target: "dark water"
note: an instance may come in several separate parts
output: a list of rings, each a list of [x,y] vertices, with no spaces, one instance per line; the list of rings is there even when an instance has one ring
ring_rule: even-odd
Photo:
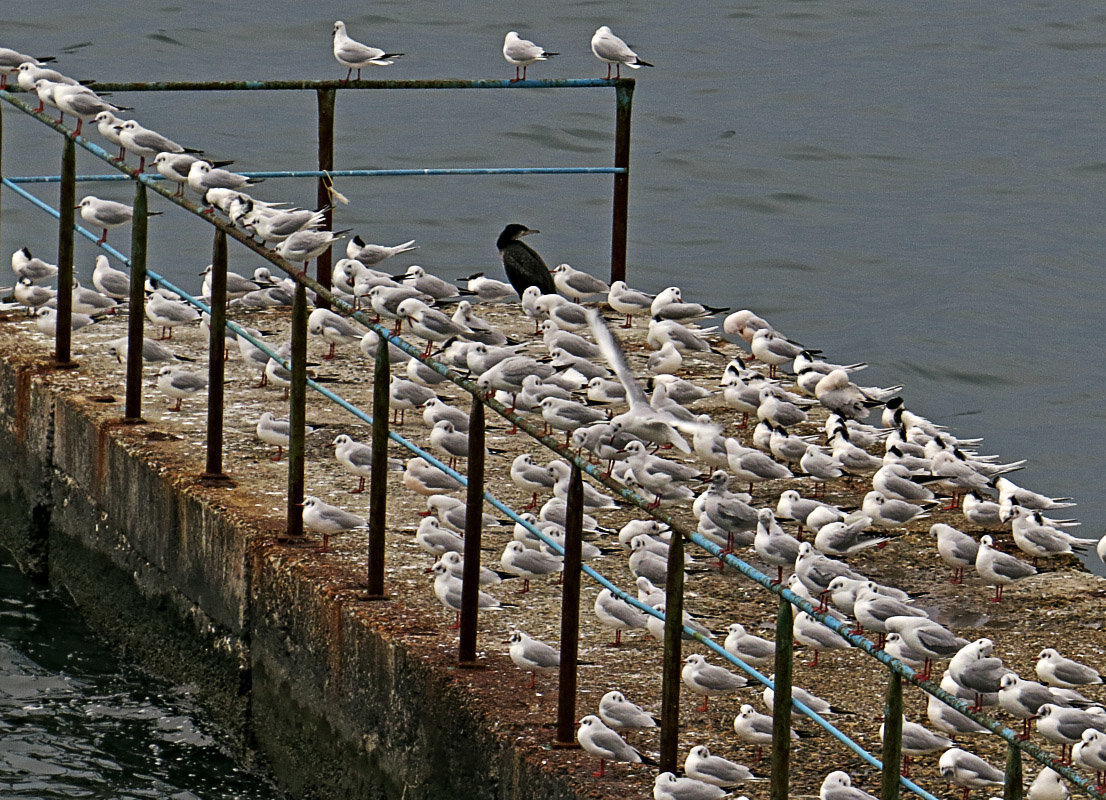
[[[29,581],[0,550],[0,795],[7,800],[50,800],[54,798],[102,798],[106,800],[273,800],[281,796],[256,775],[239,768],[228,755],[216,729],[206,720],[185,689],[162,684],[120,663],[80,620],[75,610],[54,594]]]

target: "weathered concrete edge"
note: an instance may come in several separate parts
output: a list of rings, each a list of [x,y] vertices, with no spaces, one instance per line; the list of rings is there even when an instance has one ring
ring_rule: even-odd
[[[159,460],[156,445],[145,441],[150,429],[116,425],[117,407],[99,405],[66,384],[66,375],[25,354],[0,356],[0,432],[12,468],[0,482],[0,492],[20,509],[37,508],[38,519],[1,544],[25,556],[71,593],[91,620],[141,662],[174,681],[190,683],[221,720],[234,725],[243,745],[255,748],[283,786],[301,798],[440,797],[445,792],[472,798],[574,798],[571,784],[520,751],[486,718],[451,674],[376,630],[349,604],[350,596],[319,580],[269,534],[228,512],[170,456]]]

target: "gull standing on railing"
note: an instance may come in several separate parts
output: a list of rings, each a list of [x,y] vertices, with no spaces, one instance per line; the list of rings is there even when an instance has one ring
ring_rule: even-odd
[[[54,61],[56,57],[52,56],[36,58],[9,48],[0,48],[0,89],[6,88],[8,75],[15,75],[23,64],[28,63],[35,66]]]
[[[347,33],[345,22],[339,20],[333,24],[333,53],[335,58],[340,64],[349,68],[346,77],[341,81],[346,82],[350,79],[353,69],[357,68],[357,80],[361,80],[361,69],[370,65],[384,66],[393,64],[395,59],[404,53],[388,53],[382,49],[366,45],[351,38]]]
[[[611,79],[611,66],[616,65],[616,77],[620,78],[620,69],[623,64],[633,69],[638,69],[643,66],[653,67],[654,65],[639,58],[637,54],[620,38],[613,34],[610,27],[603,25],[596,30],[591,40],[591,48],[594,56],[608,65],[606,79]]]
[[[174,154],[203,154],[202,150],[185,147],[155,131],[144,127],[134,120],[127,120],[115,129],[119,139],[124,147],[140,156],[139,173],[145,169],[146,158],[154,157],[163,152]]]
[[[49,95],[55,106],[61,113],[57,122],[61,123],[66,113],[79,118],[72,136],[80,136],[84,120],[92,120],[102,111],[118,112],[125,109],[106,102],[90,89],[82,85],[74,85],[59,83],[53,83]],[[51,82],[40,79],[35,84],[37,92],[43,85]],[[40,90],[39,95],[41,100],[43,95]]]
[[[549,52],[540,46],[529,40],[521,39],[517,31],[509,31],[505,37],[502,51],[505,59],[515,67],[516,74],[511,83],[526,79],[526,70],[529,65],[560,54],[553,52]],[[520,78],[519,70],[521,66],[522,73]]]

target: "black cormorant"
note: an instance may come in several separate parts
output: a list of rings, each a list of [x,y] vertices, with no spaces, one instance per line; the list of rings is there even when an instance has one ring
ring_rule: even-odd
[[[538,253],[520,240],[522,236],[540,232],[517,223],[507,225],[498,238],[496,244],[503,262],[507,279],[520,297],[528,286],[537,286],[543,294],[556,294],[556,289],[547,265]]]

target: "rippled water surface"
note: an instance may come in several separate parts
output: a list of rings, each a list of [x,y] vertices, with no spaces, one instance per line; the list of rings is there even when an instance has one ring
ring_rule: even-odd
[[[228,756],[214,727],[205,720],[185,689],[162,684],[119,663],[79,619],[72,606],[23,577],[0,550],[0,796],[8,800],[52,800],[56,798],[102,798],[106,800],[275,800],[280,796],[260,778],[239,768]]]

